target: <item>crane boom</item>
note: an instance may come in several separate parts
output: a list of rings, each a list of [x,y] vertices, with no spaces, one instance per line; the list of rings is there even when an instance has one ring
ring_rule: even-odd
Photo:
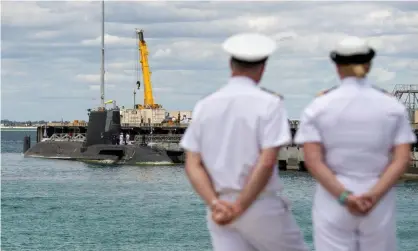
[[[161,105],[156,104],[154,103],[154,99],[152,91],[151,74],[149,67],[148,60],[148,52],[147,45],[144,39],[144,32],[141,28],[141,30],[136,30],[138,37],[138,46],[140,57],[140,61],[143,75],[144,95],[144,102],[143,107],[139,107],[142,108],[150,108],[152,109],[157,108],[161,108]]]

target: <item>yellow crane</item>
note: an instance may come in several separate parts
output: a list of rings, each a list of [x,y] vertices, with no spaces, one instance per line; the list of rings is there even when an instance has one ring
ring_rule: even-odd
[[[135,105],[137,109],[155,109],[162,108],[162,106],[158,104],[154,103],[154,99],[152,91],[151,74],[149,67],[148,60],[148,52],[147,45],[144,39],[144,32],[141,28],[141,30],[136,30],[138,41],[139,56],[142,70],[144,90],[144,101],[143,105]],[[138,80],[137,84],[139,90],[140,84],[140,83]]]

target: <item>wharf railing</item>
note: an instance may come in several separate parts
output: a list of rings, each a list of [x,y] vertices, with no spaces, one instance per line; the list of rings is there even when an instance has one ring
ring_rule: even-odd
[[[179,143],[173,142],[151,142],[146,145],[150,146],[152,148],[156,148],[164,150],[175,151],[182,151],[184,150],[180,147]]]
[[[290,128],[294,129],[298,128],[300,121],[298,120],[289,120],[288,123],[289,121]]]
[[[121,123],[121,127],[124,128],[134,128],[147,127],[168,128],[187,128],[189,124],[190,123]],[[89,123],[49,123],[48,122],[47,127],[87,127]],[[45,125],[40,125],[36,127],[45,127]]]
[[[134,137],[134,141],[148,144],[149,143],[154,142],[175,143],[179,143],[183,135],[181,134],[144,134],[142,135],[137,135]]]
[[[51,122],[46,124],[47,127],[87,127],[87,124],[89,123],[85,122],[74,123],[72,122],[68,123],[62,122]],[[45,127],[45,125],[41,125],[37,127]]]
[[[71,141],[82,142],[86,140],[86,134],[84,133],[55,133],[50,136],[51,137],[46,137],[42,138],[42,141]]]
[[[190,125],[187,122],[186,124],[176,123],[171,124],[165,123],[122,123],[121,126],[123,128],[153,128],[151,127],[160,128],[165,128],[170,129],[170,128],[174,129],[179,128],[186,128]],[[87,127],[87,123],[80,123],[76,124],[72,123],[48,123],[48,126],[51,127]],[[301,121],[297,120],[289,120],[289,124],[291,128],[297,129]],[[418,123],[411,123],[411,127],[415,130],[418,130]],[[46,127],[44,126],[37,126],[40,127]]]
[[[179,128],[187,128],[189,124],[183,124],[175,123],[171,124],[165,123],[121,123],[121,127],[124,128],[153,128],[151,127],[160,128],[174,128],[172,129]]]
[[[133,141],[143,143],[143,142],[148,143],[152,142],[169,143],[177,143],[181,140],[182,134],[145,134],[141,135],[137,135],[135,136]],[[42,138],[42,141],[78,141],[82,142],[86,140],[86,133],[55,133],[50,136],[51,137],[46,137]]]

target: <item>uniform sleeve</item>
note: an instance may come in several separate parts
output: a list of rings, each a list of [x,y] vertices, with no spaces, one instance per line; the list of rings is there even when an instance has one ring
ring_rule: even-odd
[[[201,149],[200,148],[200,133],[201,131],[199,118],[198,113],[198,108],[197,105],[193,111],[192,120],[186,130],[180,142],[180,147],[187,151],[192,152],[200,153]]]
[[[416,136],[414,133],[409,121],[408,115],[405,108],[403,113],[399,118],[397,122],[397,126],[396,128],[394,141],[393,145],[407,144],[411,144],[416,142]]]
[[[266,115],[261,121],[260,130],[260,144],[262,149],[283,146],[291,143],[291,136],[287,114],[280,100],[274,103],[270,110]]]
[[[313,117],[309,115],[306,109],[305,110],[302,115],[299,126],[296,133],[294,141],[295,144],[301,145],[305,143],[312,142],[321,142],[322,140],[320,132],[315,122]]]

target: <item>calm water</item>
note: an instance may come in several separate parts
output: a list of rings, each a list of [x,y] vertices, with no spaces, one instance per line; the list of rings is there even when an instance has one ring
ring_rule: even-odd
[[[76,162],[22,158],[22,140],[26,132],[1,132],[1,158],[2,170],[1,197],[2,229],[1,234],[2,250],[101,250],[177,250],[182,251],[211,250],[210,242],[204,219],[204,208],[199,198],[195,196],[188,183],[181,167],[107,167],[90,165]],[[400,251],[416,251],[418,244],[418,183],[413,183],[399,184],[398,195],[398,232]],[[312,248],[310,208],[314,182],[307,174],[284,172],[282,176],[286,189],[286,193],[292,201],[294,214],[305,235],[305,239]],[[30,132],[33,140],[36,132]]]

